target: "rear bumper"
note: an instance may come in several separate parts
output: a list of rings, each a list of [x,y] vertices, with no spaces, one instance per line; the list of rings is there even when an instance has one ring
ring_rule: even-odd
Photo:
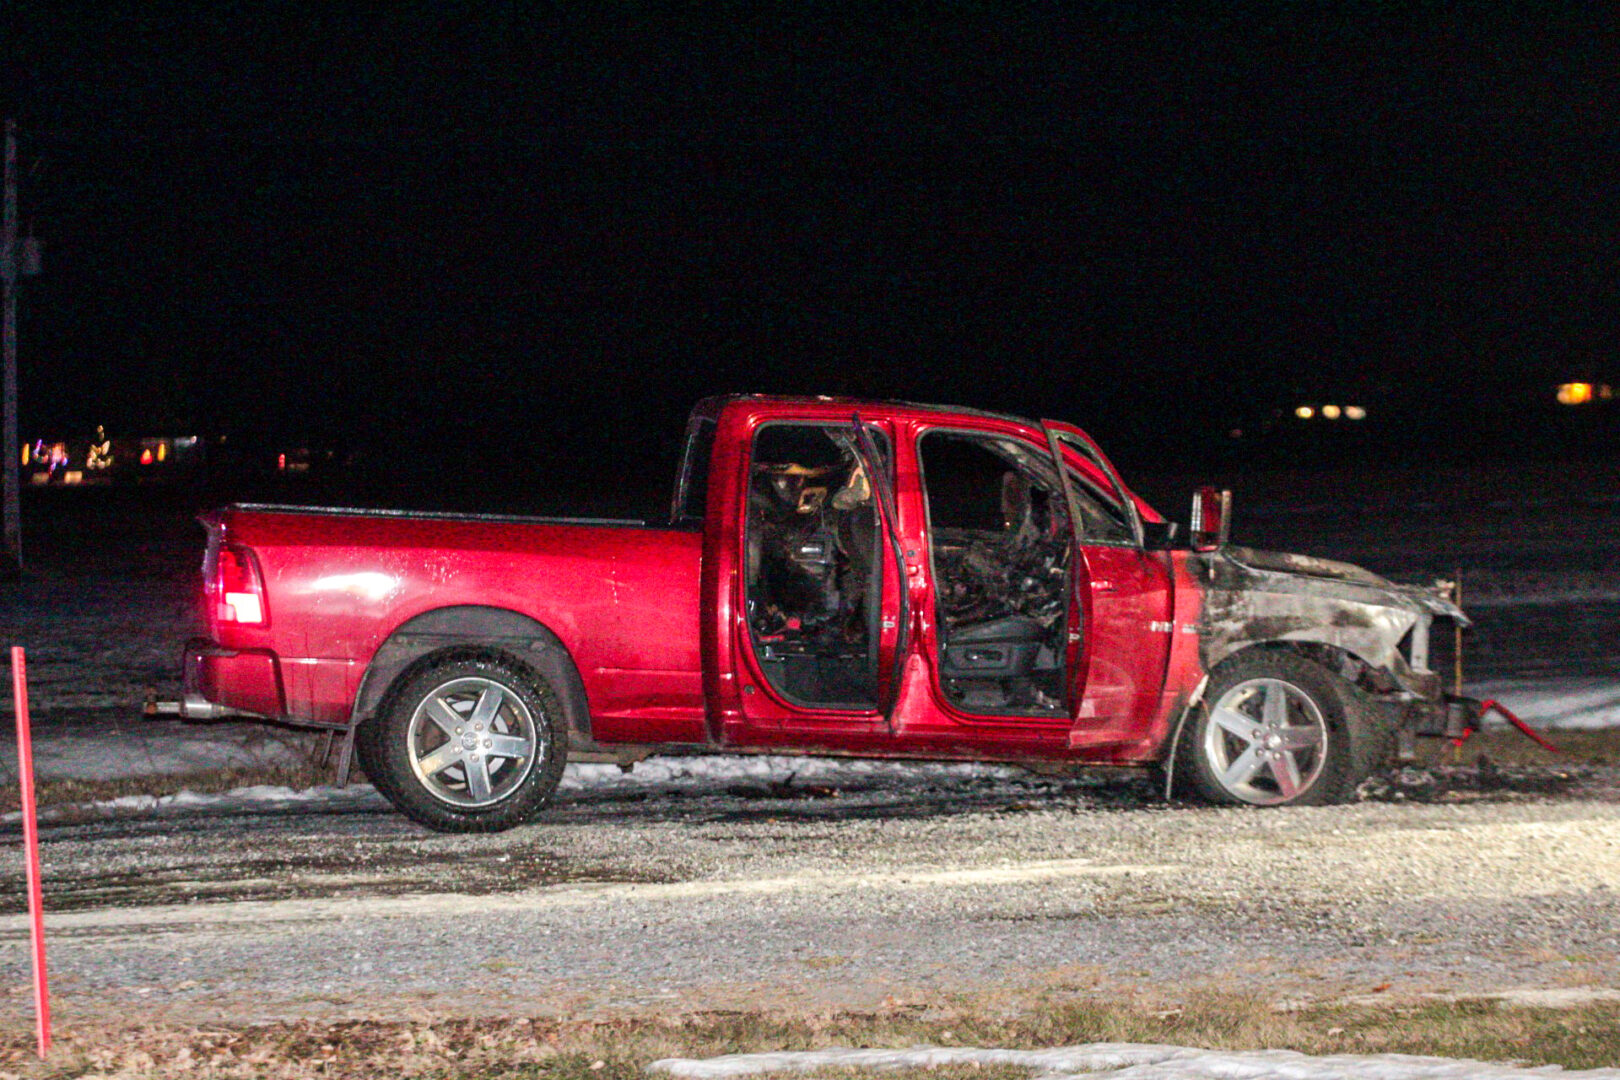
[[[203,719],[242,714],[268,718],[280,718],[286,715],[286,700],[276,656],[267,650],[236,650],[224,648],[207,639],[195,638],[187,642],[184,652],[184,694],[178,712],[185,718]]]
[[[320,727],[346,727],[350,722],[353,703],[365,665],[354,660],[281,656],[268,649],[231,649],[203,637],[189,640],[184,651],[184,694],[177,711],[182,717],[202,719],[230,715],[246,715]]]

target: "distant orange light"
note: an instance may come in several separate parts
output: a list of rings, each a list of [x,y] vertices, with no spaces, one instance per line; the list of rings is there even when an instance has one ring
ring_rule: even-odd
[[[1577,382],[1559,385],[1557,392],[1557,399],[1560,403],[1571,406],[1585,404],[1591,402],[1594,396],[1594,385],[1587,383]]]
[[[154,457],[150,448],[143,449],[140,459],[141,465],[149,465],[153,463]]]
[[[1296,417],[1308,420],[1315,416],[1315,409],[1311,406],[1307,405],[1303,405],[1296,408],[1295,413]]]

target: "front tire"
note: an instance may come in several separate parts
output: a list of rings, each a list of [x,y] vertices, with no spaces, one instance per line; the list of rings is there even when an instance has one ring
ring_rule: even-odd
[[[450,832],[494,832],[517,826],[549,803],[561,776],[567,754],[560,736],[563,712],[558,694],[543,677],[504,658],[484,653],[442,657],[410,672],[391,689],[377,713],[360,727],[361,762],[377,787],[404,815],[432,829]]]
[[[1219,805],[1317,805],[1345,801],[1378,763],[1373,748],[1382,742],[1348,682],[1324,668],[1293,653],[1267,650],[1233,658],[1215,668],[1203,702],[1177,747],[1177,770],[1199,797]]]

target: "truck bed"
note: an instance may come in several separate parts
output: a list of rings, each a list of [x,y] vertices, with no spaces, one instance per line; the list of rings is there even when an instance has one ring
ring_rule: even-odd
[[[628,521],[235,504],[207,518],[213,547],[225,543],[250,549],[263,576],[268,608],[265,626],[246,626],[209,619],[212,637],[222,648],[253,653],[256,668],[273,670],[275,688],[264,687],[259,711],[296,720],[333,724],[347,720],[367,667],[385,642],[430,618],[440,625],[456,613],[505,612],[543,627],[566,648],[583,682],[594,739],[603,742],[701,742],[704,712],[699,644],[699,580],[702,532]]]

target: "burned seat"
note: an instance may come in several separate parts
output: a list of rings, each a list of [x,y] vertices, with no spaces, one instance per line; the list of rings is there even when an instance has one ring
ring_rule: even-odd
[[[1029,677],[1048,633],[1038,620],[1022,615],[1009,615],[949,631],[942,651],[941,674],[948,679],[1000,679]]]

